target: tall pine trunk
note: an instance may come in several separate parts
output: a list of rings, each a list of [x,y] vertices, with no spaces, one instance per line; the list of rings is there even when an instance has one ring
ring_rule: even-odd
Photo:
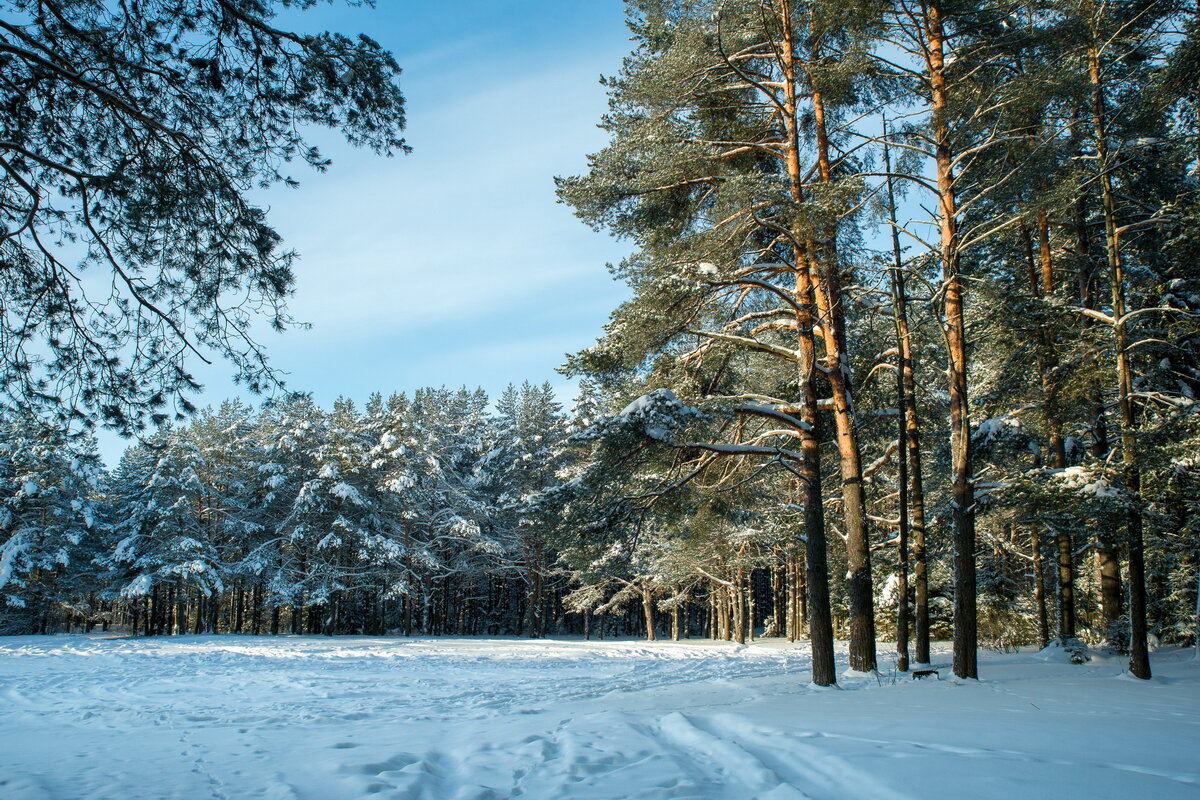
[[[898,671],[907,671],[909,667],[909,562],[908,541],[910,529],[909,511],[908,426],[907,411],[909,407],[908,391],[911,380],[911,350],[907,320],[907,300],[898,227],[896,223],[896,206],[885,118],[884,123],[884,153],[889,217],[892,224],[893,263],[892,274],[893,315],[897,348],[896,385],[898,432],[898,473],[897,602],[896,639],[897,667]],[[928,661],[928,634],[926,629],[924,660]],[[922,660],[919,646],[918,661]],[[926,607],[926,623],[928,622],[928,612]]]
[[[1048,612],[1045,591],[1045,570],[1040,536],[1036,528],[1030,528],[1030,543],[1034,568],[1035,588],[1035,602],[1037,615],[1039,642],[1040,648],[1045,648],[1049,643],[1049,625]]]
[[[1133,676],[1144,679],[1151,678],[1147,639],[1146,596],[1141,499],[1141,474],[1137,453],[1136,416],[1133,398],[1133,380],[1125,316],[1126,308],[1124,267],[1121,258],[1115,198],[1111,177],[1099,49],[1094,37],[1088,48],[1088,71],[1092,89],[1092,119],[1099,173],[1108,267],[1111,286],[1113,330],[1119,407],[1121,418],[1121,444],[1124,481],[1127,494],[1126,530],[1128,543],[1129,607],[1131,641],[1129,669]]]
[[[815,338],[817,276],[811,272],[809,258],[805,250],[806,230],[798,223],[792,234],[792,251],[795,291],[801,403],[801,462],[797,470],[803,494],[805,554],[808,601],[808,622],[812,661],[812,682],[821,687],[836,684],[825,527],[823,513],[816,385],[817,358]],[[784,76],[784,106],[782,118],[786,137],[785,159],[791,199],[798,206],[804,201],[801,164],[797,94],[797,68],[791,24],[793,6],[789,0],[782,0],[780,9],[784,36],[782,67]]]
[[[974,498],[967,377],[968,361],[964,306],[964,284],[960,270],[957,200],[953,174],[954,154],[948,121],[951,112],[947,86],[942,3],[938,0],[932,0],[924,5],[923,31],[933,120],[940,251],[943,285],[943,322],[947,353],[950,406],[951,506],[954,536],[954,591],[953,669],[956,677],[977,678],[977,588],[975,550]]]
[[[849,660],[851,668],[860,671],[871,671],[877,668],[874,604],[865,488],[851,380],[846,324],[846,313],[836,246],[836,226],[831,226],[807,249],[815,277],[814,286],[818,307],[823,313],[825,323],[822,328],[826,352],[826,375],[831,386],[835,427],[843,496],[843,523],[845,527],[848,565],[846,584],[850,620]],[[814,81],[811,98],[817,144],[818,172],[822,183],[832,187],[833,180],[826,128],[824,100]]]

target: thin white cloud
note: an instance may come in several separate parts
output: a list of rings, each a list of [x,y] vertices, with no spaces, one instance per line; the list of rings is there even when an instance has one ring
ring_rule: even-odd
[[[394,333],[543,294],[550,288],[606,287],[608,279],[601,265],[619,251],[610,240],[588,230],[554,200],[552,176],[582,170],[586,153],[603,143],[595,124],[604,103],[599,90],[584,89],[596,81],[593,70],[559,68],[499,83],[433,108],[413,126],[414,155],[385,161],[350,151],[338,152],[335,174],[311,178],[302,190],[278,197],[271,215],[290,245],[300,250],[299,291],[292,307],[298,317],[314,324],[325,335],[344,340],[365,333]]]

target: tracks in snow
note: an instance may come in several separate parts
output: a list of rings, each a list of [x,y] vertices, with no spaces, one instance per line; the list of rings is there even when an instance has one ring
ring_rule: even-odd
[[[351,784],[351,792],[390,798],[481,800],[488,798],[578,798],[582,800],[685,798],[709,800],[910,800],[904,795],[840,758],[778,730],[756,726],[735,715],[689,715],[673,712],[652,723],[624,713],[617,719],[563,719],[551,734],[529,736],[516,742],[434,748],[422,754],[399,753],[381,761],[345,765],[340,770]]]

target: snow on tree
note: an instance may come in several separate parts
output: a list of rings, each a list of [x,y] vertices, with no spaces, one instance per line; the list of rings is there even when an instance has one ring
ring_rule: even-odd
[[[92,439],[69,439],[64,432],[32,419],[6,416],[0,419],[0,624],[6,632],[45,631],[52,609],[80,602],[87,593],[95,589],[90,561],[103,537],[104,522],[99,500],[102,471]]]

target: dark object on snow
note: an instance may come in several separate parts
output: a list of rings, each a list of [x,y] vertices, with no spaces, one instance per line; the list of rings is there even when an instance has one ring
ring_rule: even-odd
[[[911,674],[913,680],[922,679],[926,677],[933,676],[940,680],[940,675],[938,670],[934,669],[922,669],[920,670],[913,670]]]

